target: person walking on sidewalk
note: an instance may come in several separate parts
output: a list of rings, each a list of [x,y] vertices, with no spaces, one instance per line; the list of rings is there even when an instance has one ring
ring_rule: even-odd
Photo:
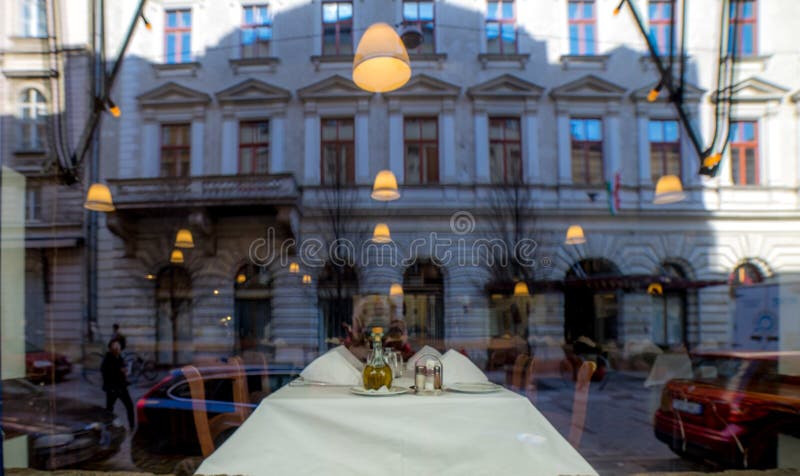
[[[106,354],[101,365],[101,371],[103,379],[103,389],[106,394],[106,410],[113,412],[116,400],[120,399],[125,406],[130,430],[132,431],[135,423],[134,416],[133,404],[127,388],[129,384],[127,377],[127,367],[121,355],[121,343],[117,340],[111,340],[108,345],[109,350]]]
[[[109,344],[114,341],[118,341],[120,344],[121,351],[124,351],[126,347],[126,337],[120,332],[120,328],[119,324],[115,323],[112,325],[112,329],[113,333],[109,341]]]

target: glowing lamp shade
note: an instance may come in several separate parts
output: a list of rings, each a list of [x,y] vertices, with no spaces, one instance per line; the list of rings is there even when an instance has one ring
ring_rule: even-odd
[[[674,175],[665,175],[659,179],[656,185],[655,194],[653,202],[655,204],[666,204],[675,203],[684,200],[685,196],[680,179]]]
[[[583,229],[580,225],[571,225],[568,229],[566,235],[565,244],[570,245],[576,245],[585,243],[586,241]]]
[[[398,199],[400,195],[395,175],[389,170],[381,170],[377,175],[374,182],[371,197],[372,198],[379,201],[390,201]]]
[[[84,208],[94,211],[105,212],[111,212],[115,210],[112,200],[110,189],[105,184],[97,183],[93,183],[90,187],[87,193],[86,200],[84,204]]]
[[[172,251],[170,258],[170,262],[174,264],[180,264],[184,263],[184,256],[182,251],[178,249],[176,249]]]
[[[177,233],[174,245],[177,248],[194,248],[193,236],[190,230],[182,228]]]
[[[242,284],[246,282],[247,280],[247,278],[245,274],[241,273],[236,276],[236,283],[238,284]]]
[[[293,274],[299,273],[299,264],[295,262],[291,262],[289,266],[289,272]]]
[[[312,280],[311,275],[307,274],[304,274],[302,278],[302,283],[305,284],[310,284]]]
[[[383,223],[377,223],[374,229],[372,240],[377,243],[389,243],[392,241],[389,228],[387,224]]]
[[[515,284],[514,289],[514,296],[516,297],[520,297],[529,296],[529,289],[526,283],[522,281],[520,281]]]
[[[400,283],[393,283],[390,287],[390,291],[389,293],[391,297],[398,297],[403,296],[403,289]]]
[[[371,92],[386,92],[395,90],[406,84],[411,76],[411,69],[408,54],[399,36],[391,26],[385,23],[375,23],[366,30],[360,40],[354,57],[352,78],[355,84],[361,89]]]

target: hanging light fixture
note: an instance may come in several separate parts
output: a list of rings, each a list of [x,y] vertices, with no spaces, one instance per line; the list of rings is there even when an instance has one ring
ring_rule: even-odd
[[[291,262],[289,266],[289,272],[293,274],[295,274],[299,273],[299,264],[295,262]]]
[[[90,187],[87,193],[86,199],[84,204],[84,208],[94,211],[105,212],[111,212],[115,210],[110,190],[105,184],[99,183],[93,183]]]
[[[683,190],[680,178],[675,175],[664,175],[657,181],[653,203],[658,205],[675,203],[684,200],[686,196]]]
[[[389,295],[392,297],[402,297],[404,293],[401,284],[397,283],[393,283],[392,285],[391,283]]]
[[[184,257],[183,252],[179,249],[174,249],[171,254],[170,258],[170,262],[176,264],[180,264],[184,263]]]
[[[305,284],[309,284],[312,282],[312,278],[311,275],[308,274],[304,274],[302,278],[302,283]]]
[[[194,248],[193,237],[190,229],[183,228],[178,230],[175,241],[174,246],[177,248]]]
[[[576,245],[585,243],[586,241],[583,229],[580,225],[571,225],[568,229],[566,235],[565,244],[570,245]]]
[[[382,170],[375,176],[371,198],[378,201],[392,201],[400,198],[396,177],[390,170]]]
[[[149,273],[145,275],[145,279],[150,280],[155,280],[156,278],[157,277],[153,274]]]
[[[236,283],[238,284],[242,284],[246,282],[247,280],[247,278],[245,274],[241,273],[236,276]]]
[[[383,223],[379,223],[375,225],[373,234],[372,241],[379,243],[389,243],[392,241],[389,228],[387,224]]]
[[[121,116],[121,110],[118,105],[116,105],[109,97],[107,100],[107,107],[108,111],[112,114],[113,117],[118,118]]]
[[[406,84],[411,76],[411,67],[407,51],[399,36],[391,26],[385,23],[375,23],[366,30],[360,40],[354,56],[352,78],[356,85],[362,89],[371,92],[387,92],[395,90]]]
[[[514,297],[525,297],[529,296],[529,289],[527,285],[524,281],[518,281],[514,287]]]

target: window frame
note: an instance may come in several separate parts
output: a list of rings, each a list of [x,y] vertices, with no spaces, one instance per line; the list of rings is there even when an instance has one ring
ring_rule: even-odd
[[[183,178],[189,177],[191,173],[191,158],[192,126],[190,122],[170,122],[160,124],[159,145],[159,177]],[[188,133],[187,135],[188,139],[186,144],[179,145],[165,144],[164,135],[166,129],[171,127],[185,127]],[[172,152],[186,150],[187,159],[185,164],[181,161],[174,161],[172,167],[176,173],[168,174],[164,173],[165,161],[164,163],[165,152]]]
[[[34,87],[28,87],[22,90],[18,97],[17,110],[17,124],[19,136],[17,146],[19,150],[28,151],[40,151],[45,149],[46,144],[45,140],[47,135],[45,130],[46,120],[48,113],[48,104],[47,99],[43,93],[38,89]]]
[[[570,166],[572,183],[585,186],[602,186],[605,182],[605,134],[605,128],[601,117],[580,117],[570,117]],[[576,140],[572,133],[572,121],[576,120],[582,121],[598,121],[600,125],[600,140]],[[600,153],[600,175],[597,181],[592,181],[590,171],[590,158],[589,153],[592,148],[592,144],[598,146]],[[577,181],[574,170],[576,157],[582,160],[583,180]],[[584,122],[584,129],[586,123]]]
[[[651,41],[655,44],[658,55],[668,55],[670,51],[670,43],[672,42],[674,49],[675,29],[672,27],[671,16],[666,14],[666,17],[660,16],[656,18],[652,15],[653,7],[657,5],[657,9],[662,15],[666,6],[673,7],[672,0],[648,0],[648,20],[649,34]]]
[[[569,54],[575,56],[593,56],[597,54],[598,33],[597,28],[597,13],[596,2],[593,0],[569,0],[567,3],[568,10],[567,14],[568,20],[568,29],[567,34]],[[582,17],[582,12],[580,18],[571,18],[569,12],[571,4],[577,4],[581,7],[577,11],[583,12],[583,5],[590,4],[592,7],[592,17],[588,19]],[[578,51],[572,51],[572,38],[570,31],[573,25],[577,26],[578,30]],[[593,27],[593,38],[591,51],[588,50],[588,44],[585,34],[585,28],[587,25]]]
[[[670,174],[668,163],[668,152],[673,151],[677,153],[678,167],[678,172],[671,175],[676,175],[683,178],[683,160],[681,146],[681,132],[680,125],[676,119],[649,119],[648,124],[648,141],[650,145],[649,150],[649,155],[651,179],[654,184],[662,176]],[[659,123],[662,130],[662,137],[666,137],[666,123],[673,122],[677,129],[677,137],[675,141],[669,141],[665,140],[659,141],[650,140],[649,133],[652,123]],[[659,174],[653,166],[657,159],[661,165]],[[654,159],[654,154],[658,154],[661,156]]]
[[[192,33],[193,13],[191,8],[176,8],[165,10],[164,37],[164,52],[166,64],[182,64],[193,62],[191,45],[192,39]],[[169,40],[170,35],[175,35],[176,42],[172,62],[168,49]],[[176,14],[179,25],[174,27],[169,27],[169,14]],[[189,26],[181,25],[184,12],[188,13],[190,21]],[[188,43],[188,49],[184,50],[183,34],[189,33]]]
[[[439,162],[440,153],[439,148],[439,128],[438,117],[434,116],[416,115],[412,115],[403,117],[403,147],[404,169],[404,180],[410,185],[427,185],[440,183]],[[419,174],[417,182],[412,182],[408,180],[409,175],[405,174],[408,170],[408,149],[410,145],[416,145],[420,151],[419,162]],[[429,162],[429,158],[423,152],[427,146],[435,146],[436,153],[435,166],[433,169],[436,173],[435,179],[426,176],[426,172],[430,169]],[[416,139],[408,139],[406,135],[407,122],[417,120],[419,129],[419,137]],[[422,135],[423,127],[423,122],[432,122],[435,129],[435,139],[423,139]]]
[[[413,26],[417,27],[424,37],[425,33],[424,25],[428,23],[432,23],[433,27],[431,36],[432,42],[429,47],[427,42],[423,42],[415,50],[408,50],[408,55],[419,54],[436,54],[436,26],[437,22],[436,7],[436,2],[433,0],[403,0],[401,5],[402,27]],[[432,7],[433,17],[430,21],[420,19],[420,3],[430,3]],[[416,3],[417,20],[407,20],[405,16],[405,8],[407,3]]]
[[[355,53],[354,42],[354,1],[329,0],[325,0],[321,2],[320,7],[323,11],[321,21],[322,28],[321,35],[321,56],[339,56],[352,55]],[[325,31],[327,25],[333,25],[335,29],[335,52],[326,52]],[[324,10],[326,4],[337,4],[337,21],[332,23],[325,23]],[[350,29],[350,43],[347,48],[343,48],[340,37],[343,25],[349,25]],[[341,20],[339,11],[339,4],[349,4],[351,8],[351,17],[347,20]]]
[[[731,136],[735,131],[739,136],[744,134],[742,125],[747,124],[752,124],[753,128],[753,140],[738,140],[734,137],[730,137],[729,147],[730,149],[729,155],[731,163],[731,180],[733,184],[738,186],[761,185],[761,172],[759,148],[759,129],[757,120],[738,120],[731,122]],[[754,180],[751,184],[747,182],[747,150],[753,150],[754,154]],[[736,170],[734,167],[734,161],[738,162],[738,180],[735,174]]]
[[[497,184],[509,184],[514,182],[509,176],[509,172],[511,159],[509,152],[509,144],[517,144],[519,152],[519,163],[520,179],[524,177],[523,162],[522,135],[522,122],[520,117],[507,115],[488,116],[488,138],[490,170],[489,169],[490,182]],[[491,162],[492,146],[496,144],[502,145],[503,149],[503,154],[500,159],[503,169],[502,180],[498,182],[493,180],[494,175],[491,169]],[[519,139],[507,139],[506,121],[515,121],[518,126]],[[503,139],[493,139],[491,135],[492,123],[498,122],[502,123]]]
[[[260,3],[258,4],[250,4],[242,5],[242,20],[240,28],[240,58],[245,59],[253,59],[269,57],[271,50],[272,37],[273,33],[272,16],[272,12],[269,3]],[[246,19],[247,11],[253,9],[256,13],[262,8],[266,8],[266,19],[261,19],[261,22],[247,23]],[[264,41],[259,40],[258,35],[258,30],[263,28],[269,28],[270,32],[270,40]],[[252,31],[255,36],[252,44],[245,44],[244,36],[247,31]],[[247,47],[252,47],[255,53],[246,54]]]
[[[270,165],[271,153],[271,143],[270,139],[271,129],[270,119],[247,119],[239,121],[239,129],[237,155],[237,173],[242,174],[268,174]],[[262,124],[266,124],[267,128],[266,140],[263,142],[254,142],[242,143],[242,128],[245,126],[251,126],[258,127]],[[262,172],[256,166],[258,149],[265,147],[267,150],[267,157],[265,166]],[[242,151],[248,149],[252,150],[253,154],[251,160],[250,168],[246,170],[243,166],[243,160]]]
[[[488,54],[511,55],[518,54],[519,38],[517,27],[517,2],[513,0],[486,1],[487,14],[484,23],[484,37],[486,41],[486,48]],[[504,46],[506,42],[502,41],[502,25],[511,24],[514,30],[514,34],[513,51],[504,51]],[[497,23],[498,27],[498,36],[499,52],[495,53],[489,51],[489,47],[490,41],[488,37],[488,25],[491,23]],[[488,19],[489,3],[498,3],[498,8],[497,10],[501,16],[499,19]],[[504,3],[512,3],[513,17],[508,19],[502,16],[503,6]]]
[[[42,221],[42,187],[38,184],[33,185],[29,185],[26,190],[25,211],[25,222],[38,222]]]
[[[356,142],[355,117],[330,116],[320,118],[320,181],[321,185],[326,186],[332,185],[336,186],[347,185],[345,186],[355,185],[355,150]],[[337,157],[337,163],[336,178],[333,182],[326,180],[325,165],[325,145],[336,145]],[[346,164],[345,179],[343,183],[338,183],[342,164],[339,154],[342,145],[348,146],[347,150],[351,151],[350,156],[345,158],[347,163]],[[325,121],[337,120],[337,126],[336,139],[332,140],[325,140],[324,135]],[[353,139],[341,139],[340,131],[342,126],[341,121],[350,121],[353,132]]]
[[[26,38],[48,38],[47,13],[46,0],[21,0],[18,4],[20,8],[20,21],[22,28],[20,32],[20,36]]]
[[[735,30],[738,34],[736,39],[737,51],[737,56],[748,57],[756,56],[758,53],[758,17],[757,10],[758,4],[757,0],[744,0],[743,2],[731,2],[729,35],[728,40],[728,51],[733,52],[733,44],[731,35]],[[752,30],[750,52],[744,52],[742,47],[744,38],[742,25],[752,25]],[[744,6],[747,2],[752,3],[752,17],[746,18],[742,17]]]

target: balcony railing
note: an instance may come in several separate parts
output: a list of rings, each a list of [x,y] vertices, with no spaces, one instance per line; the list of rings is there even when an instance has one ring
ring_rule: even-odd
[[[174,208],[192,206],[280,205],[295,205],[299,197],[299,191],[293,176],[289,174],[278,175],[233,175],[215,176],[142,178],[130,179],[113,179],[108,181],[113,189],[113,198],[116,208],[122,210],[145,209],[157,207],[162,208]]]

